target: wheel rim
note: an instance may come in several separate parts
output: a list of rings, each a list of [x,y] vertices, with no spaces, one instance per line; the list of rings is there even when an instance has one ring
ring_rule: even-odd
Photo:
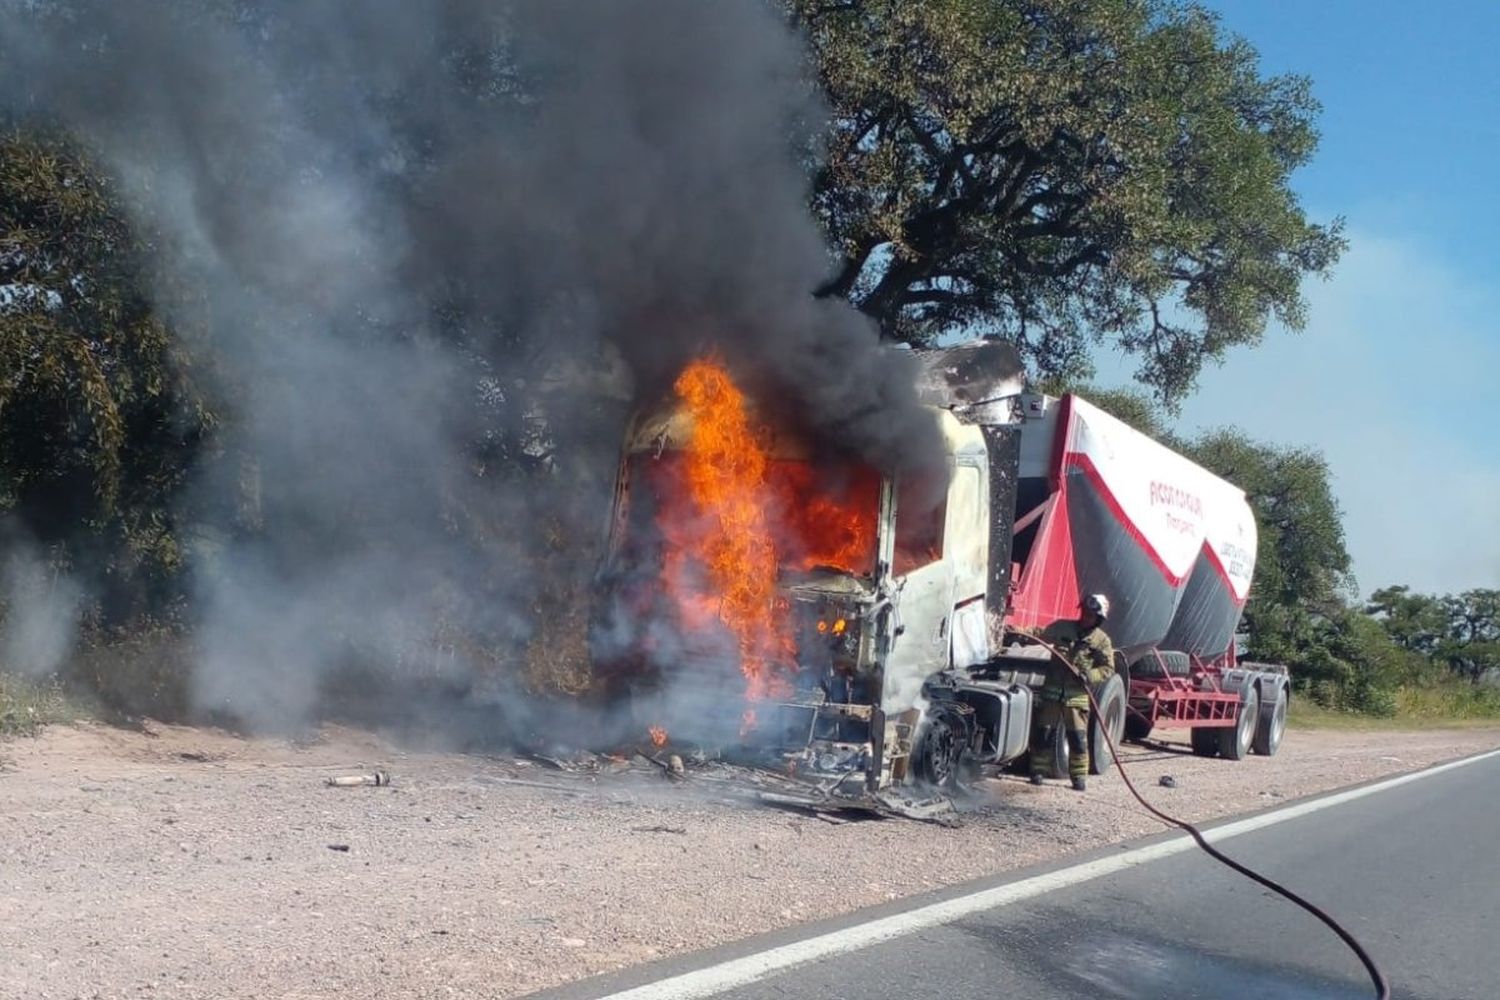
[[[1278,746],[1283,736],[1287,711],[1287,698],[1284,690],[1278,698],[1278,702],[1274,711],[1270,735],[1272,746]]]
[[[947,784],[953,775],[956,755],[956,742],[952,728],[943,721],[935,721],[926,738],[926,769],[928,773],[928,779],[932,784],[940,786]]]
[[[1257,699],[1255,705],[1246,704],[1242,709],[1239,728],[1237,734],[1237,739],[1240,753],[1244,754],[1248,752],[1253,739],[1255,726],[1259,712]]]

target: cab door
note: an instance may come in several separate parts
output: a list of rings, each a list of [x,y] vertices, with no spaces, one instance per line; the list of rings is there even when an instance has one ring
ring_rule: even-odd
[[[949,495],[933,498],[923,495],[922,483],[897,481],[892,522],[887,525],[892,537],[890,573],[893,607],[888,619],[889,651],[885,661],[881,708],[888,717],[914,708],[926,677],[949,666],[954,577],[952,564],[943,557]]]
[[[987,461],[981,456],[963,456],[956,467],[948,495],[944,549],[945,560],[953,569],[953,614],[950,626],[951,666],[963,668],[989,660],[989,641],[986,602],[989,579],[989,495],[986,486]]]

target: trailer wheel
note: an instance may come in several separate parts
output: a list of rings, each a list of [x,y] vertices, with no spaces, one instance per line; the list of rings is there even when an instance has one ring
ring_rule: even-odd
[[[1231,760],[1240,760],[1249,754],[1259,718],[1259,695],[1256,687],[1250,683],[1241,693],[1241,702],[1237,716],[1237,723],[1235,727],[1218,730],[1221,755]]]
[[[1153,722],[1134,711],[1128,712],[1124,721],[1123,731],[1125,739],[1132,742],[1140,742],[1148,738],[1153,729]]]
[[[1271,756],[1276,753],[1283,739],[1289,703],[1289,692],[1286,685],[1277,684],[1275,700],[1262,704],[1253,740],[1252,749],[1258,755]]]
[[[1217,756],[1220,750],[1220,730],[1216,728],[1196,727],[1190,730],[1190,739],[1193,752],[1197,755],[1207,757]]]
[[[1110,750],[1110,742],[1118,748],[1123,736],[1127,712],[1125,683],[1118,675],[1112,675],[1098,690],[1095,695],[1100,711],[1091,715],[1089,734],[1090,773],[1096,775],[1106,774],[1115,762]],[[1105,739],[1106,731],[1109,739]]]

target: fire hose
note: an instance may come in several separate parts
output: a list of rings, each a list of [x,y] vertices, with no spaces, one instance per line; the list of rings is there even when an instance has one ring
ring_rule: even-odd
[[[1212,845],[1195,825],[1166,813],[1146,800],[1132,782],[1107,726],[1101,725],[1100,730],[1121,777],[1132,796],[1149,814],[1169,826],[1181,829],[1190,835],[1198,847],[1215,860],[1241,875],[1278,894],[1314,916],[1334,932],[1362,963],[1375,989],[1378,1000],[1390,1000],[1390,987],[1386,976],[1363,945],[1328,912],[1286,887],[1228,856]],[[1052,645],[1034,635],[1027,635],[1028,639],[1043,647],[1081,681],[1095,716],[1103,720],[1104,715],[1086,676]]]

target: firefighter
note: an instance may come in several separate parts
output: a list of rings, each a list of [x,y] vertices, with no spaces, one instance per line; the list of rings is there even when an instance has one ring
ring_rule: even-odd
[[[1051,758],[1056,727],[1064,726],[1069,749],[1068,767],[1073,789],[1084,792],[1089,768],[1088,729],[1090,706],[1082,676],[1093,686],[1102,683],[1114,673],[1113,646],[1103,627],[1109,613],[1109,602],[1104,594],[1088,594],[1081,599],[1079,617],[1075,620],[1058,620],[1042,629],[1029,628],[1018,630],[1024,635],[1039,638],[1055,648],[1076,670],[1071,670],[1054,657],[1050,663],[1038,701],[1030,758],[1030,782],[1041,786]]]

